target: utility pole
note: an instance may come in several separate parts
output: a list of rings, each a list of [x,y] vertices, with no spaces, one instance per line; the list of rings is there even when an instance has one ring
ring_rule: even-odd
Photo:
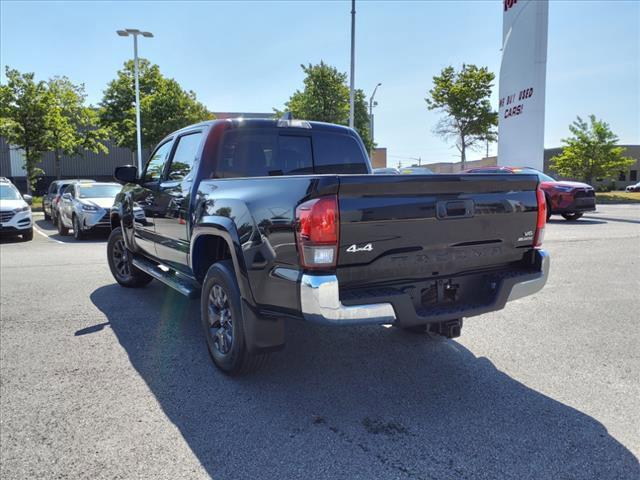
[[[141,131],[140,108],[139,79],[138,45],[138,36],[141,35],[148,38],[152,38],[153,36],[152,32],[141,31],[137,29],[126,29],[124,30],[118,30],[117,34],[124,37],[133,36],[134,50],[134,70],[135,92],[136,114],[136,125],[137,147],[137,162],[138,174],[141,174],[143,166],[142,165],[142,158]]]
[[[349,127],[354,128],[355,100],[355,93],[354,89],[355,79],[355,16],[356,12],[355,7],[355,0],[352,0],[351,19],[351,60],[350,69],[351,67],[350,76],[350,100],[349,123]]]

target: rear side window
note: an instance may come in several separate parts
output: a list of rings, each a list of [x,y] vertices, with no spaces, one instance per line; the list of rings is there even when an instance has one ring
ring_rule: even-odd
[[[231,130],[225,134],[219,159],[217,176],[226,178],[308,174],[313,172],[312,150],[310,137],[305,136],[279,135],[277,133],[264,130]]]
[[[315,173],[322,174],[364,174],[368,173],[365,156],[358,142],[351,136],[333,133],[319,132],[314,133],[314,157]]]

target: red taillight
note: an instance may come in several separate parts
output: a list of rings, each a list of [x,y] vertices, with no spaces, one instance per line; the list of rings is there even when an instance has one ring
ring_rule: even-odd
[[[547,206],[544,192],[538,186],[537,193],[537,206],[538,204],[537,221],[533,246],[537,248],[541,247],[543,241],[547,215]]]
[[[310,200],[298,206],[296,210],[296,238],[301,261],[303,267],[315,269],[335,267],[337,260],[337,250],[339,234],[339,214],[337,197],[333,195]]]
[[[60,199],[60,195],[59,194],[55,196],[53,202],[54,203],[58,204],[56,203],[58,203]]]

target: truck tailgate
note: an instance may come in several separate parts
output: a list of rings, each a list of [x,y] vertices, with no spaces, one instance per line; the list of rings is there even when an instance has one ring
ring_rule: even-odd
[[[532,247],[537,219],[537,206],[536,191],[538,180],[535,175],[514,174],[461,175],[356,175],[339,177],[340,244],[337,271],[341,286],[362,286],[388,284],[396,280],[425,279],[500,267],[521,261]]]

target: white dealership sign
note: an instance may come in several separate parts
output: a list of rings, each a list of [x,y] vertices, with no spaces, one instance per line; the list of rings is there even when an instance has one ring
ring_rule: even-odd
[[[528,166],[543,170],[546,66],[547,49],[548,0],[503,0],[503,44],[499,84],[498,165]]]

